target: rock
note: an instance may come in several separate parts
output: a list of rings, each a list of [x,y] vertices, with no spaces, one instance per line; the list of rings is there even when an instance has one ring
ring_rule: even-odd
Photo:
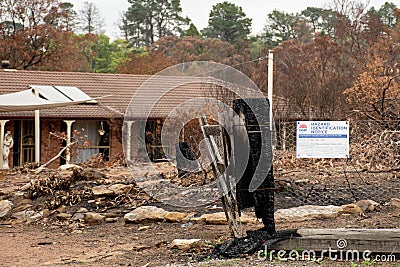
[[[226,217],[224,212],[219,212],[215,213],[209,214],[204,214],[200,217],[195,218],[191,218],[190,221],[194,223],[204,223],[212,225],[226,225],[227,223]],[[252,223],[256,223],[257,219],[248,215],[244,214],[242,214],[240,218],[240,221],[245,224]]]
[[[31,221],[35,221],[40,219],[43,218],[43,212],[36,212],[32,210],[26,210],[21,212],[13,213],[11,216],[12,218],[21,220],[30,222]]]
[[[71,219],[74,221],[84,221],[84,213],[78,212],[76,213],[75,213]]]
[[[174,239],[170,245],[170,248],[176,248],[182,250],[188,250],[195,247],[198,247],[200,244],[201,239]]]
[[[206,224],[215,225],[223,225],[227,224],[227,221],[224,212],[216,212],[218,213],[208,214],[204,214],[200,217]]]
[[[105,218],[106,217],[98,213],[92,212],[88,212],[84,214],[84,219],[86,223],[91,224],[101,224],[104,220]]]
[[[32,205],[30,204],[23,204],[19,206],[12,211],[17,212],[18,212],[30,209],[31,207],[32,209]]]
[[[225,213],[223,212],[216,212],[218,213],[208,214],[204,214],[199,218],[202,218],[206,224],[217,225],[223,225],[227,224],[227,219],[226,221]]]
[[[242,213],[240,219],[241,223],[246,224],[252,224],[257,223],[257,218],[252,216],[250,216],[246,214]]]
[[[400,199],[396,198],[393,198],[391,199],[389,204],[392,206],[399,208],[400,208]]]
[[[130,185],[120,184],[114,184],[108,187],[108,188],[111,192],[112,190],[114,194],[123,194],[128,192],[131,187]]]
[[[38,212],[28,218],[28,221],[37,221],[43,218],[44,216],[44,212],[42,211],[40,212]]]
[[[150,229],[150,226],[142,226],[138,228],[138,231],[144,231]]]
[[[65,221],[70,220],[72,216],[70,215],[72,214],[66,213],[60,213],[56,215],[56,217],[58,220]]]
[[[187,228],[193,226],[193,222],[187,222],[189,223],[185,223],[181,225],[181,228]]]
[[[106,218],[105,221],[107,223],[114,223],[118,221],[118,218],[112,217],[114,218]]]
[[[59,206],[61,207],[58,207],[56,211],[59,213],[66,213],[67,209],[67,206],[63,205]]]
[[[141,223],[146,222],[163,221],[164,217],[167,213],[168,212],[163,209],[152,206],[142,206],[138,208],[137,208],[124,216],[124,221],[127,223]]]
[[[80,208],[79,208],[77,212],[80,213],[85,213],[89,211],[85,208],[83,207],[82,207]]]
[[[339,215],[338,210],[339,212],[340,207],[332,205],[326,206],[321,206],[307,205],[305,206],[295,207],[287,209],[280,209],[275,212],[275,222],[298,222],[319,219],[334,218]]]
[[[376,202],[372,200],[359,200],[361,201],[357,201],[355,204],[360,207],[363,211],[364,212],[375,211],[379,206],[380,205]]]
[[[72,170],[76,169],[81,170],[83,169],[81,166],[73,164],[63,164],[65,165],[61,165],[59,168],[59,170],[63,170],[61,171],[68,170]]]
[[[164,217],[165,221],[174,223],[178,223],[183,221],[188,215],[187,213],[179,212],[168,212]]]
[[[358,205],[354,204],[349,204],[341,206],[338,212],[340,213],[338,214],[363,214],[364,212]]]
[[[10,212],[13,206],[13,203],[11,201],[7,200],[4,200],[0,201],[0,218],[2,218],[8,215]]]
[[[33,216],[35,212],[32,210],[24,210],[26,211],[17,212],[12,214],[11,217],[15,219],[19,219],[26,220],[31,216]]]
[[[73,177],[74,174],[72,170],[63,170],[59,172],[60,177],[64,178],[65,179]]]
[[[103,217],[104,216],[106,224],[107,223],[112,223],[117,222],[120,216],[119,214],[113,213],[102,213]]]
[[[99,186],[97,186],[92,188],[92,191],[93,195],[98,196],[105,196],[114,194],[114,192],[113,191],[108,189],[107,186],[103,185]]]

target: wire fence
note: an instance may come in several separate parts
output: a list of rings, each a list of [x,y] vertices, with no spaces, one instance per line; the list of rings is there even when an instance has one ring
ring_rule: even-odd
[[[392,198],[400,197],[400,181],[397,177],[400,167],[400,121],[350,121],[350,157],[346,159],[302,159],[296,158],[296,122],[281,122],[276,125],[276,149],[274,153],[274,171],[276,187],[275,202],[275,209],[306,205],[343,205],[366,199],[373,200],[381,204],[387,203]]]

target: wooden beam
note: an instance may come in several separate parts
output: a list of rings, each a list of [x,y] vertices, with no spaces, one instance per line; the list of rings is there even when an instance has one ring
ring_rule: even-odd
[[[356,250],[360,252],[366,251],[370,251],[374,253],[400,254],[400,229],[300,229],[296,232],[301,236],[279,241],[271,245],[269,249],[278,250],[285,250],[289,251],[294,250],[296,251],[301,250],[312,250],[316,252],[321,252],[330,248],[333,250],[349,251]]]

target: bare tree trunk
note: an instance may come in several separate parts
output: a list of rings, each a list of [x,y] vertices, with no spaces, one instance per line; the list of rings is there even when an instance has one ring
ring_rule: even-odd
[[[79,141],[74,141],[76,142],[73,142],[67,145],[67,146],[60,150],[60,152],[55,156],[47,162],[39,167],[35,172],[35,174],[37,174],[41,172],[41,171],[55,160],[61,156],[63,152],[71,146],[77,143]]]

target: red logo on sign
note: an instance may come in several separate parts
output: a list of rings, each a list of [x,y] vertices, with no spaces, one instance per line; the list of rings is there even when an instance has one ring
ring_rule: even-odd
[[[298,127],[301,129],[307,129],[307,125],[306,124],[302,124]]]

